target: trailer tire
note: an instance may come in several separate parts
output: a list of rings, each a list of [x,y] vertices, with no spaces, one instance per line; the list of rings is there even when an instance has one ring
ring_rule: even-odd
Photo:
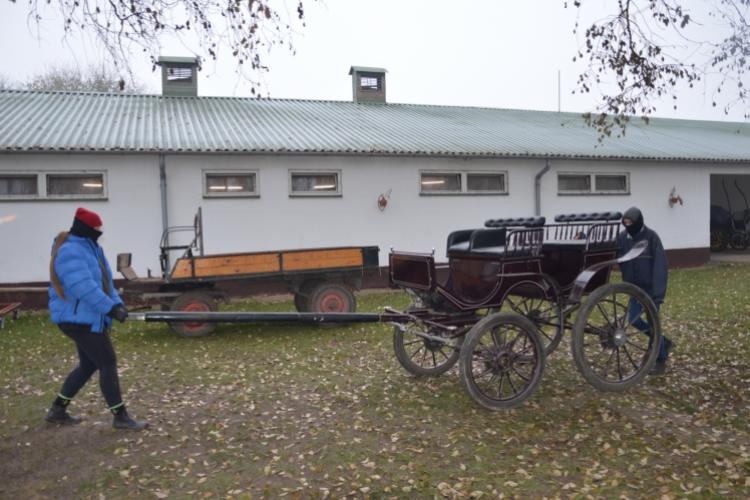
[[[356,311],[356,300],[354,294],[347,286],[335,283],[323,282],[315,287],[310,294],[309,307],[309,312],[318,313],[352,313]]]
[[[303,282],[299,287],[298,291],[294,296],[294,301],[296,310],[301,313],[311,312],[310,305],[311,292],[319,285],[326,281],[322,279],[311,279]]]
[[[218,309],[216,301],[209,295],[203,292],[195,291],[182,294],[171,303],[170,311],[195,312],[216,312]],[[168,322],[169,326],[179,335],[184,338],[197,338],[205,336],[211,333],[215,327],[215,323],[182,323]]]

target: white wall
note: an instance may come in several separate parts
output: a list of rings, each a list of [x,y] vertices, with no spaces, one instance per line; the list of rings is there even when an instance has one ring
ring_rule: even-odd
[[[697,248],[707,248],[709,244],[709,177],[712,166],[704,164],[691,164],[648,162],[553,161],[551,170],[542,178],[542,215],[547,217],[548,223],[553,221],[554,215],[561,213],[590,212],[609,210],[623,212],[636,205],[643,213],[645,224],[658,232],[666,249]],[[557,172],[580,172],[603,173],[609,172],[630,173],[630,195],[557,195]],[[669,206],[669,196],[673,186],[683,201],[683,205]]]
[[[180,155],[166,157],[169,225],[190,225],[199,205],[203,211],[206,254],[338,246],[379,245],[381,265],[386,265],[389,246],[401,251],[428,252],[435,246],[437,260],[444,261],[446,236],[453,230],[480,227],[489,218],[532,216],[535,212],[534,177],[544,166],[544,160],[495,159],[443,159],[383,157],[331,157]],[[0,155],[0,170],[107,170],[108,179],[108,201],[0,201],[0,218],[13,214],[18,215],[14,221],[0,224],[0,283],[47,281],[50,245],[55,234],[70,227],[76,207],[83,206],[100,214],[106,230],[101,243],[113,268],[117,253],[132,252],[134,270],[143,277],[149,268],[159,276],[158,248],[162,230],[158,155]],[[710,173],[728,170],[710,165],[632,162],[552,161],[552,169],[542,177],[542,213],[551,223],[555,214],[610,210],[623,211],[634,205],[642,209],[647,225],[660,233],[666,249],[706,248],[709,244]],[[490,196],[419,196],[419,170],[507,170],[510,195]],[[629,172],[632,194],[615,196],[558,196],[556,175],[560,172]],[[259,171],[260,197],[227,199],[202,198],[202,169],[232,170],[250,169]],[[289,197],[288,169],[341,170],[342,197],[331,198]],[[668,195],[674,186],[685,204],[669,208]],[[376,207],[379,194],[392,190],[384,212]],[[736,171],[750,174],[750,167],[735,167]],[[187,234],[181,240],[173,237],[171,244],[186,242]]]
[[[0,283],[49,281],[49,257],[53,239],[60,232],[70,229],[77,208],[81,206],[100,214],[104,225],[104,235],[99,240],[114,271],[117,253],[131,251],[140,260],[144,275],[146,265],[158,271],[158,241],[161,235],[161,214],[158,161],[158,156],[92,155],[46,155],[0,155],[0,170],[107,170],[108,200],[50,201],[0,201],[0,218],[16,215],[13,221],[0,224]]]
[[[388,246],[405,251],[429,252],[433,245],[440,260],[445,257],[445,245],[448,234],[455,229],[481,227],[487,218],[528,216],[534,213],[532,169],[540,170],[545,162],[486,160],[350,157],[233,156],[212,160],[207,157],[177,156],[167,158],[170,224],[188,224],[199,205],[203,208],[206,253],[222,253],[333,246],[379,245],[381,265],[387,265]],[[502,170],[508,172],[511,195],[478,196],[468,195],[436,196],[419,196],[419,169],[440,170]],[[206,168],[257,169],[260,177],[260,198],[238,199],[203,199],[201,191],[201,170]],[[326,170],[341,169],[342,197],[289,197],[288,174],[289,169]],[[389,190],[391,194],[386,209],[381,212],[377,205],[378,196]]]

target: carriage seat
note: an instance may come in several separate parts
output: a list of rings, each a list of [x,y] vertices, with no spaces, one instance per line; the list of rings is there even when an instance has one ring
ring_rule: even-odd
[[[449,235],[447,245],[447,256],[473,254],[501,256],[505,255],[506,228],[498,228],[496,229],[475,229],[454,231]]]
[[[609,212],[578,213],[576,214],[559,214],[555,216],[554,221],[560,223],[579,223],[594,222],[619,221],[622,217],[622,213],[611,211]]]
[[[514,218],[490,219],[485,222],[485,227],[492,228],[499,228],[518,227],[531,228],[544,226],[546,221],[545,217],[536,216],[532,217]]]

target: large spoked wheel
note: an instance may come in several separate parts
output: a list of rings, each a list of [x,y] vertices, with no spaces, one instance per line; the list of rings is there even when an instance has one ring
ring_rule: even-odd
[[[393,345],[396,357],[403,368],[410,373],[416,376],[438,376],[448,371],[455,365],[459,358],[459,351],[438,341],[426,339],[414,334],[415,331],[426,333],[435,337],[449,338],[447,331],[411,323],[408,326],[409,332],[405,332],[398,326],[394,326]],[[406,311],[410,310],[413,306],[409,306]]]
[[[473,327],[464,341],[460,352],[459,377],[462,385],[467,393],[477,404],[491,411],[507,410],[521,405],[532,395],[541,381],[546,361],[543,341],[536,327],[529,319],[514,313],[498,313],[482,320]]]
[[[618,392],[628,390],[641,382],[652,368],[658,356],[662,333],[657,309],[650,297],[641,289],[629,283],[610,283],[595,290],[581,306],[573,326],[572,351],[577,368],[585,380],[598,390]]]
[[[714,252],[721,252],[725,250],[727,246],[728,242],[728,236],[726,231],[720,228],[718,228],[710,231],[710,250]]]
[[[211,296],[203,292],[193,291],[179,296],[174,300],[170,306],[170,311],[193,312],[214,312],[218,310],[216,302]],[[192,322],[182,323],[168,322],[169,326],[180,336],[186,338],[196,338],[205,336],[212,332],[216,326],[215,323],[210,323]]]
[[[550,288],[552,298],[548,299],[544,291],[535,283],[524,283],[511,289],[503,300],[501,311],[517,313],[529,319],[537,328],[544,343],[545,354],[549,356],[559,345],[564,335],[564,323],[561,317],[562,306],[561,294],[557,292],[557,287],[551,284]]]
[[[296,310],[301,313],[310,312],[310,296],[313,290],[319,285],[325,281],[323,280],[307,280],[300,285],[299,290],[294,296],[294,301]]]
[[[743,250],[748,248],[748,233],[744,232],[735,232],[730,238],[729,243],[732,249],[739,250]]]

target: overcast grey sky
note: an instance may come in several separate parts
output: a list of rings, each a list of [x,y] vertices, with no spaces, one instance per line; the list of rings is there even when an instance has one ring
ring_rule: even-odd
[[[265,75],[266,91],[274,98],[351,100],[351,81],[347,71],[351,65],[384,67],[388,69],[387,98],[389,102],[558,111],[558,70],[561,74],[561,111],[583,112],[594,108],[593,96],[572,96],[571,91],[584,64],[571,62],[582,40],[573,31],[578,11],[561,0],[465,0],[461,2],[434,0],[326,0],[324,4],[306,0],[307,26],[293,39],[298,53],[294,56],[284,48],[275,48],[265,60],[272,70]],[[28,3],[0,1],[0,44],[0,73],[15,80],[21,80],[51,64],[77,61],[83,65],[101,60],[102,50],[87,41],[70,40],[67,47],[62,41],[62,32],[53,21],[43,25],[42,40],[36,40],[27,23]],[[686,119],[743,121],[741,107],[727,117],[698,91],[680,93],[677,112],[668,103],[660,104],[656,116]],[[250,87],[237,80],[231,60],[221,64],[207,63],[199,79],[199,94],[217,96],[250,96]],[[160,92],[159,76],[151,72],[146,56],[135,52],[132,63],[137,76],[156,93]],[[186,49],[173,41],[164,40],[163,55],[180,56],[190,55]],[[588,19],[617,7],[614,0],[598,0],[599,7],[589,7]]]

